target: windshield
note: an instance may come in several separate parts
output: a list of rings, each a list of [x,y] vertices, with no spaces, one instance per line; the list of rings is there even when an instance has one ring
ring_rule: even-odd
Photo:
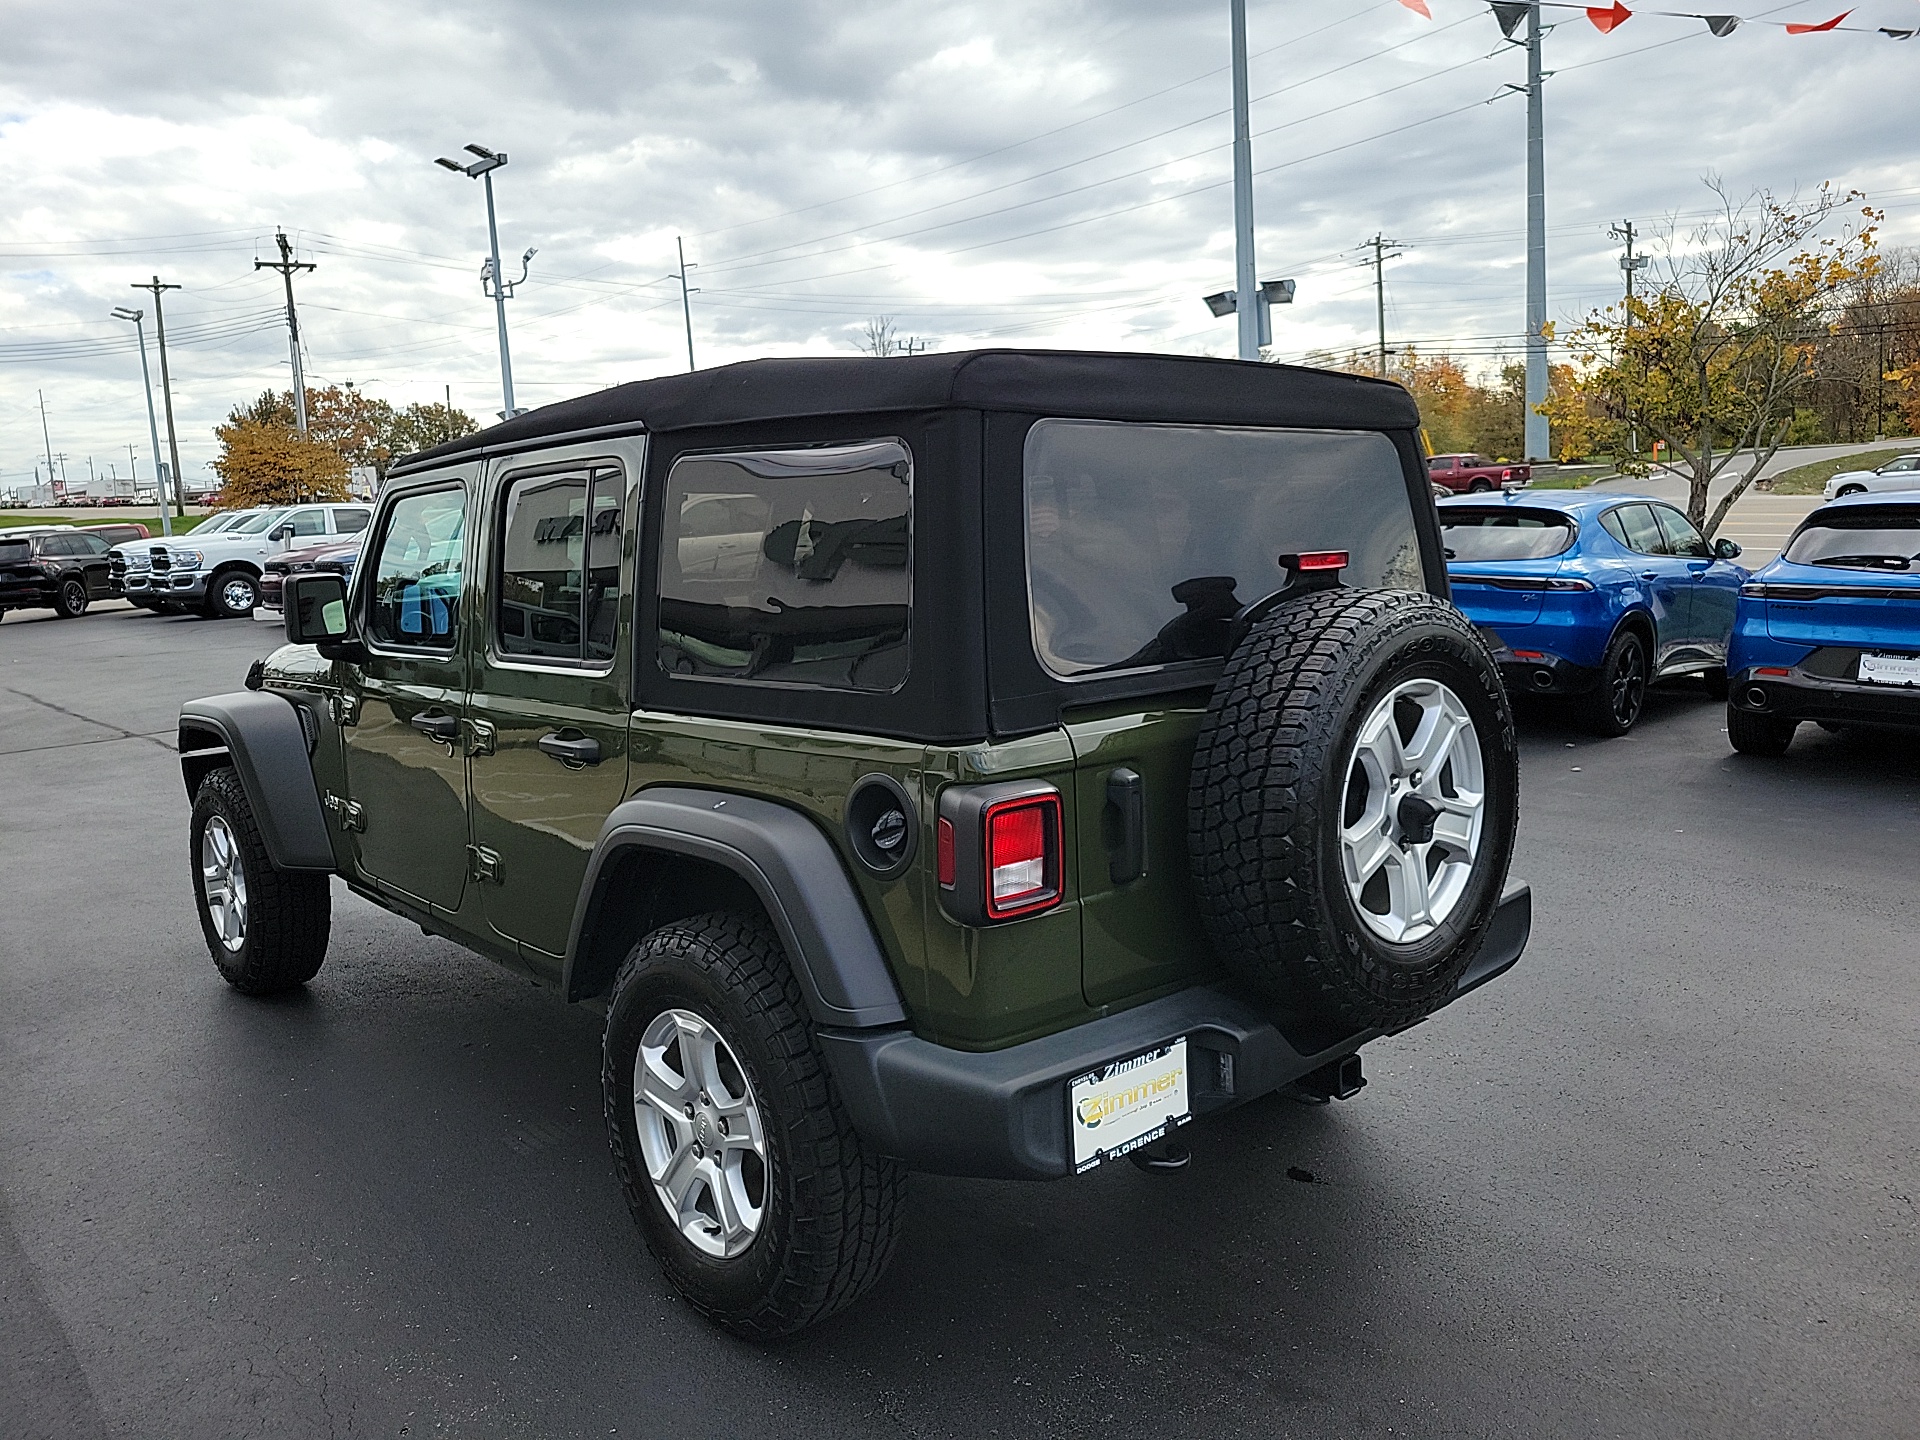
[[[1061,677],[1222,656],[1237,610],[1283,588],[1280,554],[1328,550],[1349,552],[1345,581],[1357,587],[1422,589],[1425,582],[1402,461],[1391,440],[1378,433],[1217,428],[1048,419],[1034,424],[1024,447],[1032,634],[1037,655],[1050,672]]]
[[[209,534],[230,529],[246,518],[252,512],[230,512],[212,517],[197,527],[194,533]]]
[[[285,509],[277,509],[260,513],[231,528],[231,534],[257,534],[267,529],[287,513]]]
[[[1439,507],[1445,558],[1450,561],[1477,562],[1543,559],[1560,554],[1572,546],[1577,532],[1569,517],[1548,511],[1503,509],[1469,510],[1445,506]]]
[[[1865,569],[1907,571],[1920,559],[1920,508],[1908,510],[1861,509],[1845,514],[1823,515],[1808,524],[1790,542],[1783,558],[1791,563]]]

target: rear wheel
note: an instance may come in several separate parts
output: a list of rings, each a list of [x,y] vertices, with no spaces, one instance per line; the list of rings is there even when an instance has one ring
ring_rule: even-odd
[[[630,953],[615,983],[606,1023],[603,1079],[605,1110],[617,1174],[646,1244],[672,1284],[706,1317],[743,1337],[769,1338],[803,1329],[853,1302],[879,1279],[892,1256],[903,1213],[906,1171],[899,1162],[870,1152],[851,1124],[820,1054],[801,990],[777,937],[758,916],[716,912],[673,923],[644,938]]]
[[[1613,737],[1626,735],[1642,716],[1650,674],[1650,664],[1646,642],[1637,629],[1621,628],[1614,636],[1602,660],[1600,683],[1584,698],[1583,717],[1589,729],[1600,736]]]
[[[1469,493],[1490,493],[1493,488],[1492,482],[1484,478],[1476,478],[1469,483]]]
[[[199,783],[190,824],[194,892],[204,937],[215,964],[229,984],[248,995],[267,995],[297,987],[311,979],[323,963],[330,931],[330,881],[326,874],[279,871],[273,866],[245,789],[231,767],[212,769]]]
[[[1753,713],[1729,706],[1727,731],[1732,748],[1743,754],[1767,757],[1779,757],[1787,751],[1797,729],[1797,723],[1772,716]]]
[[[215,575],[209,585],[206,604],[210,618],[230,619],[248,617],[259,604],[259,587],[257,579],[244,570],[231,570]]]
[[[1728,698],[1730,687],[1728,675],[1724,667],[1714,667],[1700,673],[1709,699],[1717,701],[1724,701]]]
[[[76,618],[84,613],[88,606],[88,597],[84,581],[78,576],[69,576],[59,581],[55,594],[53,608],[58,618]]]
[[[1499,902],[1517,822],[1518,764],[1512,717],[1496,666],[1476,630],[1451,607],[1424,592],[1334,590],[1284,603],[1254,628],[1226,665],[1196,744],[1189,803],[1189,849],[1202,917],[1223,965],[1268,994],[1343,1026],[1389,1028],[1409,1023],[1445,1002],[1480,944]]]

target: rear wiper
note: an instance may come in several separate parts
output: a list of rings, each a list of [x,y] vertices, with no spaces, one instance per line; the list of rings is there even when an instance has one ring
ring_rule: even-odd
[[[1821,566],[1840,567],[1869,567],[1899,570],[1909,570],[1914,557],[1885,554],[1842,554],[1844,555],[1822,557],[1809,563]]]

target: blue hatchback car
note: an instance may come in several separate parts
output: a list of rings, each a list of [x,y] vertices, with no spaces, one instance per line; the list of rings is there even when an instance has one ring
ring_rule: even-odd
[[[1651,681],[1686,674],[1701,674],[1714,698],[1725,698],[1727,656],[1737,597],[1750,572],[1732,562],[1742,552],[1732,540],[1709,543],[1678,509],[1658,500],[1614,492],[1538,490],[1500,496],[1465,496],[1437,502],[1454,603],[1487,634],[1510,692],[1570,698],[1593,730],[1605,735],[1623,735],[1639,720]]]
[[[1742,753],[1778,756],[1786,750],[1800,721],[1813,720],[1831,728],[1849,725],[1920,727],[1920,491],[1866,493],[1833,501],[1810,514],[1790,537],[1779,559],[1762,568],[1741,590],[1730,656],[1729,740]]]

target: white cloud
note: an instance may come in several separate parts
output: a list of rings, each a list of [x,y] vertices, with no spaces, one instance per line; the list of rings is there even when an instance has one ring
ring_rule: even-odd
[[[503,256],[539,247],[532,277],[509,306],[520,402],[539,403],[685,364],[673,237],[687,239],[700,363],[855,347],[868,315],[947,348],[985,342],[1230,352],[1232,322],[1211,320],[1198,297],[1230,282],[1232,253],[1223,0],[983,0],[967,5],[754,0],[718,5],[513,0],[311,8],[70,0],[12,6],[0,77],[0,340],[0,384],[0,489],[23,479],[41,448],[35,392],[45,390],[56,447],[81,460],[147,449],[137,359],[108,309],[149,300],[126,286],[156,273],[185,287],[166,302],[179,345],[172,354],[184,460],[194,470],[212,455],[211,426],[230,406],[288,377],[278,277],[252,269],[283,224],[318,270],[298,280],[311,377],[358,381],[397,401],[453,397],[478,415],[499,408],[492,314],[477,285],[486,232],[479,185],[430,164],[470,140],[507,149],[512,163],[496,176]],[[1371,343],[1372,284],[1355,247],[1378,230],[1408,243],[1388,275],[1393,334],[1487,360],[1521,328],[1524,109],[1518,97],[1489,101],[1523,68],[1478,0],[1434,0],[1431,24],[1388,0],[1338,9],[1301,0],[1252,0],[1250,20],[1261,275],[1299,278],[1299,302],[1278,317],[1282,351]],[[1870,33],[1796,37],[1756,25],[1715,41],[1698,22],[1644,14],[1605,37],[1571,11],[1549,38],[1548,157],[1553,309],[1563,323],[1615,294],[1619,278],[1608,223],[1700,208],[1702,173],[1720,171],[1733,188],[1856,185],[1889,206],[1888,239],[1913,240],[1920,174],[1904,119],[1913,52]],[[1852,25],[1914,23],[1913,0],[1861,0]],[[122,348],[89,356],[47,345],[95,338]]]

